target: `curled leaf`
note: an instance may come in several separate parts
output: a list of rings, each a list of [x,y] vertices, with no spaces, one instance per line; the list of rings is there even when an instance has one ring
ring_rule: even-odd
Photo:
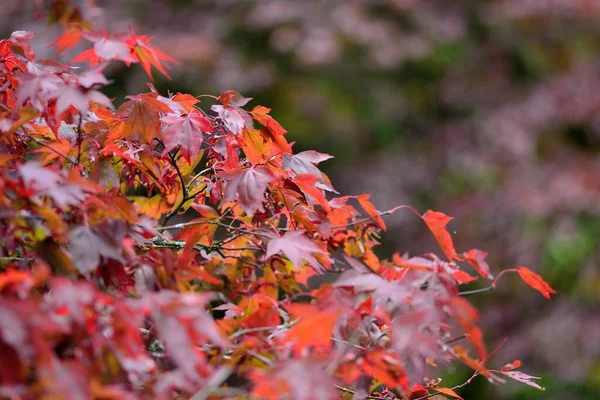
[[[525,267],[521,266],[516,270],[525,283],[541,293],[546,299],[550,299],[551,295],[557,293],[548,283],[544,281],[542,277]]]

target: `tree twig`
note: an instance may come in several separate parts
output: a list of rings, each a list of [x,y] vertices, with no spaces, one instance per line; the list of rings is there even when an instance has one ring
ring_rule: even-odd
[[[205,386],[191,397],[190,400],[204,400],[210,396],[212,392],[219,388],[219,386],[229,378],[234,370],[232,366],[228,365],[224,365],[217,370],[211,377]]]
[[[458,293],[458,295],[463,296],[467,296],[482,293],[490,291],[494,289],[494,286],[489,286],[484,288],[467,291],[463,291]]]

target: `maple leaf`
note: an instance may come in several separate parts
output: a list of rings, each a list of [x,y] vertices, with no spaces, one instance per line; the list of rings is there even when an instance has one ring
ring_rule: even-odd
[[[446,228],[447,225],[453,218],[439,212],[429,210],[421,216],[424,221],[433,234],[445,255],[450,261],[455,260],[462,260],[457,254],[454,248],[451,237]]]
[[[212,132],[213,128],[208,119],[201,114],[198,110],[192,109],[186,116],[179,116],[174,114],[170,114],[162,117],[161,120],[165,125],[163,129],[165,148],[165,152],[171,151],[179,146],[181,150],[182,155],[189,161],[200,153],[200,147],[202,143],[204,132]]]
[[[228,202],[232,201],[237,197],[240,205],[247,215],[252,216],[255,211],[264,212],[263,204],[262,206],[265,191],[268,183],[276,179],[275,175],[266,167],[256,167],[246,169],[219,173],[217,176],[222,178],[227,182],[225,188],[224,202]]]
[[[77,29],[68,29],[58,38],[49,46],[57,47],[56,53],[57,55],[64,51],[72,48],[76,46],[79,41],[81,40],[82,36],[81,30]]]
[[[245,98],[235,91],[231,90],[223,93],[217,99],[222,102],[222,105],[214,105],[210,108],[216,112],[223,121],[227,129],[233,133],[238,134],[242,132],[246,125],[246,121],[249,117],[248,113],[240,108],[249,102],[252,98]]]
[[[208,341],[221,347],[225,347],[229,344],[223,337],[210,315],[206,310],[206,305],[210,299],[207,295],[195,293],[180,294],[175,292],[164,290],[156,294],[148,293],[144,299],[154,311],[152,317],[156,325],[160,339],[164,342],[167,352],[178,367],[188,379],[198,380],[202,368],[206,363],[205,357],[202,352],[196,350],[196,347],[204,344]]]
[[[467,252],[463,254],[463,259],[473,267],[478,274],[485,278],[489,279],[493,279],[494,277],[487,262],[485,260],[488,254],[480,250],[472,249]]]
[[[292,155],[287,153],[283,155],[283,163],[284,169],[293,171],[299,174],[303,174],[305,173],[314,175],[320,178],[322,174],[320,170],[315,165],[334,157],[327,154],[317,152],[312,150],[308,150]]]
[[[304,236],[303,231],[297,230],[295,231],[289,231],[280,237],[273,235],[267,246],[267,251],[265,257],[268,258],[276,254],[282,253],[297,267],[302,266],[302,260],[305,260],[316,272],[324,272],[324,267],[313,257],[313,253],[328,254],[313,242]]]
[[[95,270],[100,262],[101,258],[117,260],[121,262],[125,261],[121,255],[122,251],[120,243],[124,236],[124,232],[119,232],[115,229],[111,229],[111,237],[97,231],[88,226],[79,226],[69,231],[69,236],[70,244],[68,249],[75,267],[82,275],[89,277],[91,273]]]
[[[80,87],[71,85],[64,85],[50,92],[50,96],[56,99],[56,114],[59,115],[66,111],[71,106],[75,107],[80,114],[86,114],[90,107],[90,102],[96,103],[104,106],[110,109],[113,109],[113,105],[109,98],[99,91],[91,89],[83,90]]]
[[[315,176],[318,180],[316,187],[330,191],[335,192],[330,182],[328,177],[317,168],[316,165],[323,161],[333,158],[333,156],[326,154],[310,150],[293,155],[286,153],[283,154],[283,166],[285,170],[293,170],[297,175],[308,174]]]
[[[103,60],[120,60],[124,62],[128,65],[137,61],[131,54],[130,47],[124,42],[130,35],[126,33],[117,33],[112,37],[105,32],[100,33],[96,33],[85,30],[81,31],[83,37],[93,43],[93,49],[85,51],[71,61],[74,62],[89,62],[92,66],[97,64]]]
[[[49,102],[57,92],[61,88],[65,85],[64,81],[56,75],[44,72],[40,73],[31,73],[27,72],[19,75],[20,83],[15,92],[16,102],[16,107],[22,107],[29,99],[31,106],[40,111],[45,111]]]
[[[123,129],[123,136],[129,140],[139,140],[145,143],[151,143],[154,138],[162,138],[160,113],[168,114],[173,112],[170,107],[156,98],[156,95],[150,94],[141,94],[143,95],[128,96],[129,101],[120,106],[116,113],[116,117],[126,119],[125,125]]]
[[[53,199],[58,207],[65,210],[70,206],[74,206],[79,204],[86,198],[86,193],[89,189],[77,184],[67,182],[64,176],[48,168],[43,167],[36,162],[32,161],[19,166],[19,172],[26,187],[34,191],[36,195],[41,196],[46,195]]]
[[[352,287],[356,293],[367,292],[373,292],[372,297],[373,307],[386,307],[388,302],[390,302],[395,305],[402,304],[412,295],[408,285],[395,281],[388,281],[373,273],[364,273],[354,270],[347,270],[340,277],[333,285],[339,287]]]
[[[295,176],[293,182],[301,191],[306,197],[308,204],[312,206],[314,201],[315,202],[322,206],[326,212],[330,212],[331,209],[329,203],[326,198],[322,189],[319,188],[317,182],[318,178],[310,174],[301,174]]]
[[[541,293],[546,299],[550,299],[551,295],[557,293],[548,283],[544,281],[542,277],[525,267],[521,266],[516,270],[525,283]]]
[[[171,78],[164,67],[161,61],[177,64],[177,61],[156,48],[149,45],[153,38],[142,35],[133,35],[126,39],[133,52],[134,57],[140,62],[147,75],[152,79],[151,68],[153,66],[169,79]]]

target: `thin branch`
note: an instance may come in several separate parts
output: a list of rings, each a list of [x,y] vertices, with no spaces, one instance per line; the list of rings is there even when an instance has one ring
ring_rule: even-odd
[[[214,168],[212,166],[201,171],[193,177],[190,181],[187,186],[189,190],[194,182],[201,176],[205,173]]]
[[[459,341],[466,338],[468,336],[465,334],[459,336],[448,340],[443,343],[447,345],[458,341]]]
[[[232,366],[224,365],[217,370],[212,376],[204,387],[191,397],[190,400],[205,400],[217,389],[230,377],[234,370]]]
[[[356,391],[344,387],[339,385],[334,385],[336,389],[346,393],[356,394]],[[364,398],[367,399],[385,399],[380,396],[382,395],[370,395]]]
[[[79,113],[79,119],[77,129],[77,157],[75,165],[79,165],[81,157],[82,149],[82,144],[83,140],[81,128],[82,126],[82,118],[83,118],[81,113]]]
[[[480,289],[459,292],[458,295],[463,296],[467,296],[482,293],[490,291],[494,289],[494,286],[490,286]]]
[[[76,165],[76,160],[73,159],[62,153],[58,150],[38,139],[31,137],[30,138],[30,139],[41,146],[42,146],[48,149],[64,159],[70,162],[71,164]]]
[[[422,216],[412,207],[407,205],[401,205],[389,210],[378,213],[373,216],[366,217],[343,225],[339,225],[331,227],[331,229],[339,229],[348,227],[356,225],[373,220],[377,217],[380,217],[390,215],[394,213],[399,209],[408,208],[420,217]]]
[[[167,224],[167,222],[181,210],[187,201],[194,199],[198,195],[203,192],[203,189],[191,195],[190,196],[182,174],[175,157],[179,149],[177,147],[176,151],[168,153],[169,158],[178,175],[182,189],[182,198],[180,202],[173,210],[166,214],[162,224],[163,226]]]
[[[246,353],[251,356],[259,360],[265,364],[266,365],[270,365],[272,364],[272,360],[252,350],[247,350]]]
[[[246,334],[262,332],[274,330],[286,330],[295,325],[300,319],[294,319],[296,320],[289,321],[283,324],[278,325],[274,327],[269,326],[261,327],[250,328],[237,331],[230,335],[229,338],[231,340]]]

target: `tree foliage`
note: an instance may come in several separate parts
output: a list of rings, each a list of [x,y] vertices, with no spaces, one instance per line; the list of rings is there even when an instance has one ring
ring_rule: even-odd
[[[450,362],[461,362],[474,370],[472,379],[480,375],[497,384],[507,377],[540,388],[531,376],[518,371],[520,360],[494,370],[478,321],[478,314],[465,295],[492,289],[504,272],[515,272],[548,299],[555,291],[539,276],[525,267],[502,271],[495,278],[482,250],[456,251],[446,225],[453,219],[437,210],[420,213],[406,205],[378,212],[367,195],[341,196],[318,165],[333,157],[312,150],[293,154],[287,131],[270,115],[272,111],[231,90],[216,96],[160,93],[149,83],[149,92],[128,96],[119,107],[100,91],[109,82],[102,72],[109,63],[141,64],[151,79],[152,67],[167,76],[167,65],[175,61],[153,46],[150,38],[133,32],[109,34],[73,26],[54,43],[59,52],[86,40],[93,46],[72,60],[86,65],[83,69],[36,57],[28,42],[35,33],[19,31],[0,42],[0,395],[11,398],[107,399],[217,397],[269,399],[391,398],[423,399],[439,395],[460,398],[456,391],[429,377],[442,375]],[[380,259],[375,253],[380,231],[386,229],[383,217],[397,212],[413,212],[431,231],[442,251],[418,256],[396,253],[389,259]],[[460,286],[478,279],[489,281],[484,289],[460,292]],[[192,219],[172,221],[184,214]],[[329,284],[318,276],[329,275]]]

